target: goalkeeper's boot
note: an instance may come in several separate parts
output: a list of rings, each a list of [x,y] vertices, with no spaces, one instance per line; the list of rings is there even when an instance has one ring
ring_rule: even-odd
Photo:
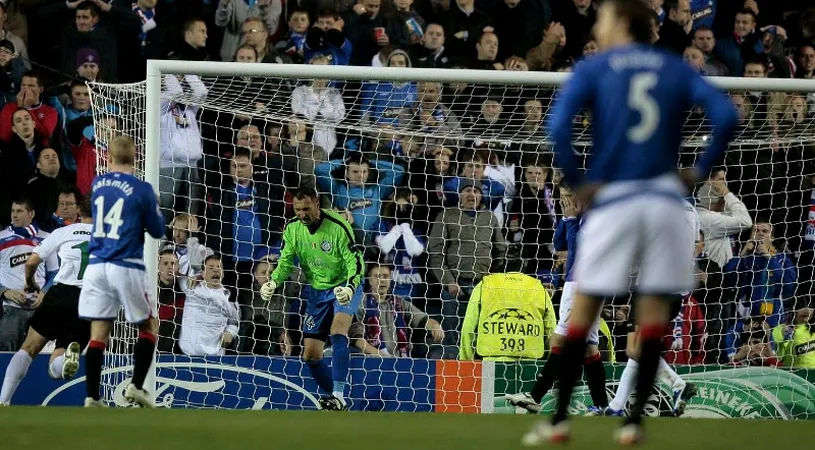
[[[614,439],[619,445],[628,446],[638,445],[643,440],[644,436],[643,430],[641,424],[631,423],[626,423],[615,432]]]
[[[348,410],[349,406],[345,401],[332,395],[333,396],[329,396],[323,397],[319,400],[320,406],[322,410],[335,411],[343,411]]]
[[[682,389],[673,389],[673,395],[674,403],[672,411],[675,417],[679,417],[684,414],[688,400],[697,394],[698,390],[697,386],[692,383],[685,383]]]
[[[82,350],[78,342],[71,342],[67,347],[64,354],[64,361],[61,374],[63,379],[67,380],[73,377],[79,369],[79,357]]]
[[[526,414],[527,413],[538,414],[541,409],[541,405],[533,399],[529,393],[518,393],[516,394],[509,394],[504,397],[508,403],[516,407],[516,413]]]
[[[11,405],[7,402],[0,402],[0,407],[9,406]]]
[[[147,392],[143,389],[139,389],[133,384],[129,384],[125,391],[124,397],[126,400],[143,408],[154,408],[155,405]]]
[[[556,444],[567,443],[571,438],[570,428],[568,422],[564,420],[554,425],[546,421],[539,422],[533,426],[533,428],[522,437],[522,445],[527,446],[539,446],[547,444]]]
[[[602,408],[594,406],[589,406],[585,415],[586,416],[594,417],[599,416],[604,416],[605,414],[605,410],[608,408]]]
[[[102,399],[96,400],[90,397],[86,397],[84,403],[84,407],[87,408],[108,408],[108,406]]]

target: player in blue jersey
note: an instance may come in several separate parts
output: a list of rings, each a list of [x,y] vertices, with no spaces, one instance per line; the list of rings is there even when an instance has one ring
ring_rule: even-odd
[[[124,399],[144,407],[154,407],[153,401],[142,386],[153,358],[158,327],[155,296],[147,289],[143,250],[145,231],[157,239],[163,237],[165,225],[153,187],[134,176],[135,144],[130,138],[121,136],[111,140],[108,149],[108,163],[110,172],[96,177],[92,184],[91,200],[93,221],[91,239],[89,245],[89,260],[79,301],[79,316],[91,322],[91,338],[85,358],[87,395],[85,407],[103,407],[107,405],[100,399],[100,381],[105,349],[115,320],[123,307],[126,322],[139,326],[139,336],[134,348],[134,364],[132,380],[125,390]]]
[[[634,444],[641,438],[641,415],[654,380],[669,319],[669,306],[665,296],[693,289],[692,237],[685,233],[683,197],[688,194],[686,185],[698,181],[723,156],[738,119],[735,109],[723,93],[712,87],[678,57],[650,46],[652,13],[642,0],[607,0],[601,5],[593,32],[601,52],[578,66],[556,101],[547,126],[554,143],[558,166],[563,170],[565,182],[576,189],[578,196],[589,203],[579,239],[575,271],[577,288],[564,347],[558,407],[551,424],[537,426],[541,440],[564,442],[570,438],[566,412],[579,373],[589,331],[602,306],[602,299],[628,293],[632,268],[639,270],[637,323],[640,327],[640,356],[637,389],[637,400],[616,439],[623,444]],[[709,148],[700,158],[696,168],[676,173],[682,126],[689,110],[696,105],[702,106],[714,128]],[[587,170],[583,176],[571,142],[573,117],[586,108],[592,113],[593,146],[586,162]]]
[[[543,368],[537,377],[535,385],[529,393],[520,393],[507,395],[506,400],[517,408],[522,408],[532,413],[538,413],[541,408],[540,402],[559,377],[562,366],[562,349],[567,331],[573,300],[576,290],[573,273],[575,256],[577,251],[577,239],[581,224],[584,205],[572,196],[572,191],[562,184],[560,190],[560,199],[563,216],[557,226],[554,237],[554,247],[557,252],[567,252],[567,259],[564,266],[565,283],[562,290],[557,325],[551,339],[551,352]],[[584,369],[593,404],[589,409],[589,415],[602,415],[608,405],[608,399],[605,387],[606,378],[604,366],[599,353],[599,333],[600,319],[598,315],[589,331],[584,362]],[[533,433],[531,440],[537,439],[537,435]]]

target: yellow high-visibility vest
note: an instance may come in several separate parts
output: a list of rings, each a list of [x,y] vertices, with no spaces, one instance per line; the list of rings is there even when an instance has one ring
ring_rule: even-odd
[[[462,339],[459,358],[463,360],[473,360],[477,356],[487,359],[539,359],[543,357],[556,324],[555,314],[549,294],[537,279],[521,273],[501,273],[486,276],[474,289],[469,302],[462,330]]]

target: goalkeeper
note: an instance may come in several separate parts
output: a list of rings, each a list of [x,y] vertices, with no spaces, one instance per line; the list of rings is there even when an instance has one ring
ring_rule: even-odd
[[[288,278],[296,257],[310,287],[310,293],[302,326],[304,341],[304,360],[313,378],[319,387],[330,395],[321,398],[320,405],[324,410],[344,410],[349,409],[344,397],[349,368],[349,341],[347,336],[352,320],[360,306],[363,295],[360,285],[363,273],[363,260],[362,247],[356,243],[352,229],[348,222],[335,212],[321,209],[316,191],[309,188],[301,188],[293,194],[293,204],[296,217],[286,224],[278,266],[271,275],[270,281],[262,286],[261,295],[264,300],[271,299],[276,289]],[[326,337],[330,337],[333,352],[331,370],[322,359]]]

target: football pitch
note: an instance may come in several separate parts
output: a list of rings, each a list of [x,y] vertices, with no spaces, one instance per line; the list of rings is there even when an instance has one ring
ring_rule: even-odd
[[[9,407],[0,409],[0,448],[7,450],[37,449],[82,450],[138,449],[143,450],[170,449],[174,450],[241,449],[321,450],[340,449],[367,450],[478,449],[521,449],[520,438],[536,419],[532,416],[396,413],[327,412],[194,410],[190,409],[158,410],[123,409],[95,410],[59,407]],[[815,424],[810,421],[781,421],[664,418],[647,420],[648,441],[637,448],[669,450],[718,450],[790,448],[815,442]],[[573,424],[573,441],[563,448],[598,450],[617,447],[610,439],[620,420],[615,418],[576,418]]]

